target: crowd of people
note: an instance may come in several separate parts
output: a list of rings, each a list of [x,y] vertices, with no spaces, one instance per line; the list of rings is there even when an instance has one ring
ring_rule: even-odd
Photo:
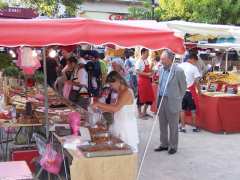
[[[159,108],[160,140],[160,146],[154,150],[157,152],[162,151],[168,151],[169,154],[176,154],[178,146],[178,131],[186,133],[185,122],[185,112],[188,111],[192,113],[193,131],[198,133],[200,130],[196,125],[196,114],[198,111],[198,96],[201,92],[199,82],[200,79],[206,71],[205,65],[199,62],[196,52],[188,52],[185,62],[178,64],[174,62],[175,54],[169,50],[164,50],[149,61],[149,50],[142,48],[139,52],[138,59],[133,49],[126,49],[121,56],[115,57],[104,56],[104,55],[95,50],[77,50],[75,46],[59,47],[59,55],[52,57],[47,56],[47,79],[48,85],[54,88],[60,94],[86,109],[90,106],[90,97],[95,97],[95,101],[90,107],[99,109],[105,112],[110,112],[114,114],[114,119],[110,127],[112,133],[130,145],[137,153],[139,140],[138,136],[137,121],[135,110],[137,104],[138,119],[147,120],[151,118],[148,108],[156,101]],[[158,81],[158,87],[157,94],[154,94],[152,83]]]

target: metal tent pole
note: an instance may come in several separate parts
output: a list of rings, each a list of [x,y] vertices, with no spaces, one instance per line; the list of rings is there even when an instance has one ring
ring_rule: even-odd
[[[48,140],[49,134],[49,127],[48,112],[48,91],[47,78],[47,74],[46,59],[46,47],[43,47],[43,63],[44,79],[44,96],[45,96],[44,100],[45,112],[44,110],[45,116],[45,120],[46,136]]]
[[[229,71],[228,70],[228,52],[230,51],[226,50],[226,55],[225,68],[225,72]]]

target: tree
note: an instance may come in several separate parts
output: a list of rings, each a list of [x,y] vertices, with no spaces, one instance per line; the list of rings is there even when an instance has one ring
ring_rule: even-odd
[[[155,10],[155,14],[156,14],[155,18],[163,21],[179,19],[196,22],[200,22],[218,24],[231,24],[240,25],[240,16],[239,18],[240,10],[240,0],[159,0],[159,6]],[[142,17],[147,17],[142,14],[151,10],[150,9],[143,11],[138,11],[135,7],[135,13],[130,12],[130,16],[137,17],[138,19]],[[141,14],[136,14],[140,12]],[[150,0],[148,1],[150,4]]]
[[[141,7],[130,7],[129,10],[129,16],[130,18],[139,19],[154,19],[158,20],[160,16],[160,12],[159,9],[155,9],[154,12],[154,17],[151,15],[153,15],[152,8],[152,1],[150,0],[139,0],[142,2],[143,6]]]
[[[65,7],[65,13],[69,16],[71,17],[76,15],[76,11],[78,8],[78,4],[79,6],[82,2],[82,0],[36,0],[26,0],[22,3],[24,3],[24,5],[32,8],[37,9],[37,10],[45,15],[52,17],[56,17],[58,13],[60,4],[64,5]]]
[[[7,7],[9,5],[1,0],[0,1],[0,9],[3,9]]]

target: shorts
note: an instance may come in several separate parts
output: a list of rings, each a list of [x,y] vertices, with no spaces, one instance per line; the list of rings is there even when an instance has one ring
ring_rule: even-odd
[[[193,113],[196,109],[196,106],[193,98],[191,92],[187,91],[186,92],[183,98],[182,105],[182,110],[185,111],[193,111]]]
[[[137,98],[137,105],[138,107],[144,105],[152,105],[153,102],[149,101],[145,102],[140,102],[140,99],[138,95]]]

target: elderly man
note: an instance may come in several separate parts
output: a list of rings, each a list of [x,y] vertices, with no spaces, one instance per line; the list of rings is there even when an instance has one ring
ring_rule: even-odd
[[[186,82],[186,78],[183,70],[173,63],[174,58],[174,54],[168,50],[164,50],[161,56],[161,60],[163,67],[160,68],[159,73],[160,77],[159,81],[158,96],[158,107],[160,108],[159,113],[160,135],[160,146],[154,150],[157,152],[162,151],[168,151],[169,155],[177,153],[178,143],[178,124],[180,116],[180,112],[182,108],[182,99],[185,93],[187,87]],[[169,130],[169,136],[168,133],[168,128]]]

